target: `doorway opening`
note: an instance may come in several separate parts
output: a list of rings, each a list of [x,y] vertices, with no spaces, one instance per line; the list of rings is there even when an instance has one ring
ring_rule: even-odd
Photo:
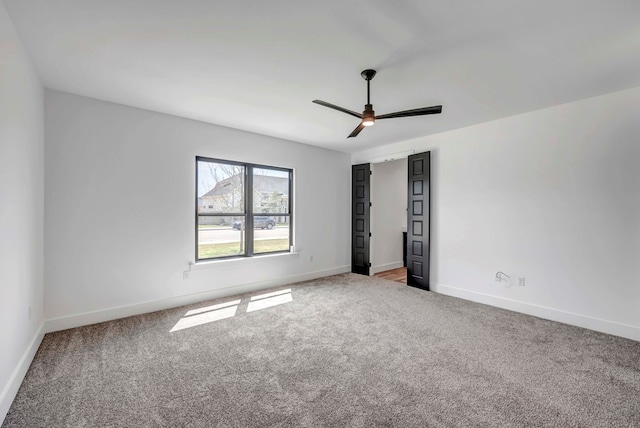
[[[409,285],[429,290],[430,188],[430,151],[411,155],[407,158],[403,158],[378,163],[354,165],[353,203],[352,272],[393,278]]]

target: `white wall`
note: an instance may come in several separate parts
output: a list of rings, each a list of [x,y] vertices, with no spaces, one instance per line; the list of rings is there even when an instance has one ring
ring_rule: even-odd
[[[59,329],[203,299],[350,270],[350,157],[345,154],[176,117],[49,90],[45,97],[46,169],[45,253],[46,309],[49,329]],[[183,273],[194,259],[195,155],[294,168],[294,203],[295,245],[300,254],[221,262],[195,267],[184,280]]]
[[[437,291],[616,334],[640,340],[640,119],[640,88],[637,88],[367,151],[352,154],[352,163],[407,150],[432,151],[432,288]],[[526,278],[526,287],[504,287],[493,281],[497,270]]]
[[[370,165],[372,170],[371,183],[371,199],[372,205],[371,212],[372,248],[371,252],[373,273],[401,267],[403,263],[402,231],[406,228],[407,218],[407,158]]]
[[[44,202],[43,185],[44,148],[43,143],[43,91],[41,83],[30,62],[2,3],[0,1],[0,326],[0,420],[1,424],[38,346],[42,338],[41,329],[43,318],[43,206]]]

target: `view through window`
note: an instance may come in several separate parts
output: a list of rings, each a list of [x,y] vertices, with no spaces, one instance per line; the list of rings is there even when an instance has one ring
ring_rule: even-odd
[[[289,169],[200,157],[196,157],[196,166],[197,209],[196,214],[196,260],[203,260],[290,251],[292,234],[292,200],[291,196],[293,171]]]

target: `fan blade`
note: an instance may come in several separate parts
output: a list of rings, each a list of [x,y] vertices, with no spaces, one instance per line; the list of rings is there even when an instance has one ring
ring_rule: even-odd
[[[347,138],[349,138],[356,137],[365,127],[361,122],[352,132]]]
[[[427,107],[408,110],[402,111],[376,116],[376,119],[382,119],[404,117],[417,116],[433,114],[437,114],[441,113],[442,109],[441,105],[437,106]]]
[[[358,118],[362,119],[362,114],[358,113],[330,103],[325,102],[321,100],[314,100],[311,102],[333,109],[351,115]]]

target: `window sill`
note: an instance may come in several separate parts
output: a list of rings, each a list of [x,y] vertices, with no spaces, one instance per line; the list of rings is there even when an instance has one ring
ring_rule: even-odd
[[[251,257],[243,257],[224,259],[193,262],[189,262],[189,270],[198,270],[212,267],[251,264],[261,260],[286,257],[298,257],[300,253],[298,252],[288,252],[284,253],[280,253],[259,255],[255,255]]]

